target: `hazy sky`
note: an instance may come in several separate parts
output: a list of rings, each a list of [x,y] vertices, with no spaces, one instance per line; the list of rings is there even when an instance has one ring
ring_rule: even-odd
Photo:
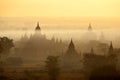
[[[0,30],[8,29],[15,29],[18,30],[18,29],[23,29],[23,30],[31,29],[34,30],[35,27],[38,20],[40,22],[40,25],[44,32],[44,29],[48,29],[49,28],[51,29],[51,28],[54,29],[54,28],[59,30],[71,28],[73,30],[73,27],[75,29],[76,28],[78,30],[81,29],[87,30],[87,28],[90,21],[91,22],[94,29],[105,29],[105,30],[100,30],[100,33],[101,31],[105,31],[104,33],[110,34],[108,32],[105,31],[106,29],[109,29],[109,28],[119,28],[118,30],[120,29],[120,0],[0,0]],[[119,31],[114,31],[116,35],[117,34],[117,32],[119,33]],[[4,18],[4,17],[14,17],[14,18]],[[14,19],[14,18],[19,17],[20,18]],[[28,17],[32,17],[32,18],[28,18]],[[111,32],[113,34],[112,31],[108,31]],[[33,19],[33,17],[35,18]],[[26,16],[27,16],[27,19]]]
[[[105,17],[120,17],[120,0],[0,0],[0,16],[4,17],[21,16],[19,17],[24,16],[22,17],[27,16],[34,16],[38,17],[36,16],[43,17],[82,17],[80,16],[85,17],[83,16],[88,17],[102,17],[100,16]]]

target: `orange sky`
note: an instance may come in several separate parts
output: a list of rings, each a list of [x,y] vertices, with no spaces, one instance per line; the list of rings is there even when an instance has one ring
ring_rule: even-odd
[[[18,17],[21,18],[22,16],[22,21],[18,21],[18,22],[22,22],[18,24],[24,25],[24,23],[23,16],[29,23],[29,19],[31,23],[32,24],[31,27],[35,26],[36,22],[39,21],[41,26],[44,28],[44,27],[53,26],[53,25],[57,28],[58,25],[61,26],[65,27],[63,28],[67,27],[65,26],[64,25],[78,25],[75,27],[82,28],[80,27],[86,28],[90,22],[91,22],[95,29],[96,28],[120,28],[120,0],[0,0],[0,17]],[[5,26],[8,25],[8,21],[9,23],[9,27],[13,26],[14,25],[16,20],[11,20],[5,18],[5,21],[0,18],[0,19],[6,23],[6,25],[0,24],[0,28]],[[21,27],[19,28],[24,28],[25,26]],[[31,17],[32,17],[31,19],[28,18]],[[25,18],[27,17],[28,19]],[[11,22],[13,21],[13,23]],[[15,27],[17,27],[16,25]],[[5,28],[7,28],[6,26]],[[34,18],[36,19],[33,19]],[[68,26],[69,27],[71,26]]]
[[[82,17],[80,16],[85,17],[120,17],[120,0],[0,0],[0,16],[3,17],[14,17],[12,16],[17,17],[15,16],[20,17],[30,16],[43,17]]]

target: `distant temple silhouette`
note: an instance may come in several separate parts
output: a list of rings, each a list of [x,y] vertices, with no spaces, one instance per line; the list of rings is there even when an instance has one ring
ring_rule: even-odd
[[[47,39],[45,34],[42,34],[41,32],[41,28],[39,24],[39,22],[37,22],[37,26],[35,27],[34,34],[31,34],[29,38],[26,34],[21,38],[21,39],[19,43],[21,46],[19,47],[23,47],[19,49],[22,49],[18,51],[21,57],[28,61],[32,62],[32,60],[36,61],[37,59],[38,61],[44,59],[49,55],[60,55],[60,54],[64,49],[64,45],[61,39],[58,39],[54,37],[50,39]]]
[[[111,40],[110,46],[108,51],[109,55],[114,53],[114,49],[112,43],[112,42]]]
[[[95,32],[94,32],[92,27],[90,22],[88,28],[87,32],[85,32],[81,38],[84,42],[85,41],[97,40],[97,36]]]
[[[76,52],[74,44],[72,38],[71,41],[69,45],[68,49],[66,53],[66,56],[69,55],[67,56],[72,55],[78,55],[78,53]]]
[[[35,29],[35,33],[29,37],[31,38],[29,39],[33,39],[32,40],[34,39],[38,40],[36,39],[46,39],[46,35],[45,35],[41,33],[41,29],[38,21],[37,24],[37,25]]]
[[[39,25],[39,22],[37,22],[37,25],[35,29],[37,31],[41,31],[41,29]]]
[[[75,49],[75,48],[72,38],[70,42],[70,43],[66,52],[62,57],[62,61],[61,59],[62,63],[61,61],[62,67],[62,69],[68,70],[73,71],[71,70],[75,71],[80,69],[81,67],[81,61],[80,63],[81,59],[80,53],[79,55]]]
[[[92,31],[92,27],[90,22],[89,24],[88,31]]]
[[[101,67],[108,66],[116,67],[116,61],[117,57],[116,59],[116,53],[119,53],[120,51],[120,50],[115,50],[113,47],[112,42],[111,42],[108,48],[108,53],[107,53],[104,55],[99,54],[99,55],[94,52],[92,48],[90,52],[91,53],[85,53],[84,56],[83,60],[84,58],[84,63],[83,63],[85,71],[91,72],[93,70]]]

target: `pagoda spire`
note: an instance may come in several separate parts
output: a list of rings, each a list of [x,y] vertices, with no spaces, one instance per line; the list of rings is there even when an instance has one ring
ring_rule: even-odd
[[[69,45],[69,49],[75,49],[75,48],[72,38],[71,41]]]
[[[111,54],[112,54],[114,50],[112,42],[112,40],[109,47],[109,49],[108,53]]]
[[[36,31],[40,31],[41,29],[39,25],[39,22],[37,22],[37,25],[35,29]]]
[[[89,24],[88,29],[88,31],[92,31],[92,27],[90,22]]]
[[[72,38],[68,47],[67,54],[76,55],[77,53],[75,49],[75,48]]]

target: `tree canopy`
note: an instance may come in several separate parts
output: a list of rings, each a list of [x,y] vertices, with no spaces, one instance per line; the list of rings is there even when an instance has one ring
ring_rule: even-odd
[[[13,40],[8,38],[9,37],[0,37],[0,53],[8,53],[11,48],[14,47]]]
[[[57,79],[59,75],[60,68],[59,67],[58,61],[58,57],[54,56],[48,56],[46,62],[46,66],[48,74],[50,78],[50,80],[57,80]]]

